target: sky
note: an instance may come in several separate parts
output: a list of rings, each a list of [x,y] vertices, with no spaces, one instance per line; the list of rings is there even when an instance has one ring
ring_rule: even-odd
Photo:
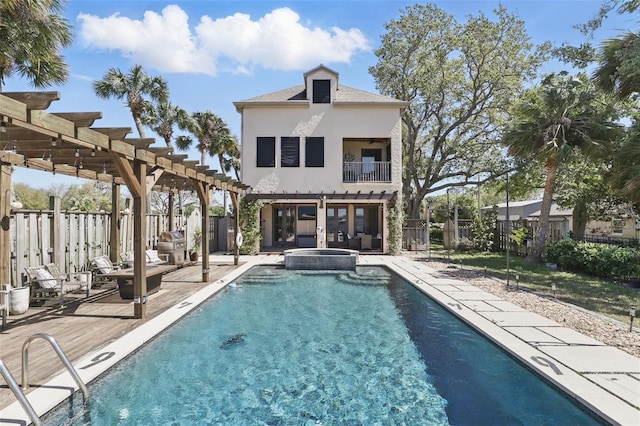
[[[74,28],[74,44],[63,52],[71,74],[64,85],[44,89],[59,91],[61,99],[50,106],[49,112],[101,111],[104,117],[93,124],[97,127],[132,127],[131,137],[138,137],[129,111],[122,101],[115,99],[102,100],[93,93],[92,82],[102,79],[109,67],[118,68],[125,73],[138,63],[151,75],[164,77],[168,83],[171,101],[189,112],[211,110],[224,119],[240,141],[240,115],[231,103],[302,84],[304,72],[322,64],[338,72],[341,84],[374,93],[379,93],[368,69],[378,63],[375,53],[385,32],[385,24],[401,16],[402,11],[417,2],[393,0],[292,1],[204,0],[173,1],[147,0],[67,0],[64,15]],[[585,23],[596,14],[604,0],[503,0],[502,5],[525,21],[525,26],[534,45],[549,41],[557,45],[564,43],[578,45],[586,39],[573,25]],[[480,11],[490,17],[499,3],[495,1],[446,0],[432,2],[462,23],[469,14],[477,15]],[[51,185],[83,184],[83,179],[18,168],[13,177],[14,183],[26,183],[32,187],[48,189]],[[612,14],[592,40],[596,45],[627,30],[636,29],[637,21],[632,16]],[[35,90],[27,81],[14,77],[6,81],[3,92]],[[558,71],[567,67],[555,62],[547,66],[547,71]],[[156,137],[156,146],[164,146],[164,142],[149,129],[146,137]],[[199,154],[194,150],[187,152],[191,160],[199,160]],[[217,161],[212,158],[207,164],[217,169]]]

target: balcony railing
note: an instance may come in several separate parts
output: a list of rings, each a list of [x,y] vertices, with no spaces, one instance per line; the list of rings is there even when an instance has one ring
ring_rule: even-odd
[[[343,183],[364,182],[391,182],[391,162],[383,161],[376,162],[343,162]]]

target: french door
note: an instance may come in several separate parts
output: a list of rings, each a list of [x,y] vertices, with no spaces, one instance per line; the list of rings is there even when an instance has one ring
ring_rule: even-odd
[[[346,206],[332,206],[327,208],[327,230],[326,228],[327,236],[327,247],[347,247],[348,243],[347,237],[348,223],[348,210]]]
[[[280,247],[295,246],[295,206],[281,205],[283,206],[273,207],[273,246]]]

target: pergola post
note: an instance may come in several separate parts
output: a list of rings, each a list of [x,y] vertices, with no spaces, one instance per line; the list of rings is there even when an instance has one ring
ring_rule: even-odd
[[[175,217],[174,206],[175,196],[174,192],[169,192],[168,197],[168,230],[171,231],[175,230]]]
[[[120,260],[121,249],[120,245],[121,231],[121,224],[122,218],[120,212],[120,191],[121,185],[114,183],[112,185],[112,198],[111,203],[112,207],[110,229],[110,244],[109,253],[110,259],[114,262],[119,262]]]
[[[134,170],[135,178],[137,182],[139,191],[132,191],[134,199],[133,217],[134,221],[134,272],[133,276],[134,318],[144,318],[146,309],[146,295],[147,291],[146,274],[146,215],[147,207],[146,162],[136,159],[133,166]]]
[[[10,164],[3,162],[0,165],[0,221],[1,225],[0,230],[0,285],[11,283],[11,270],[10,263],[12,259],[10,255],[11,251],[10,242],[10,220],[11,208],[10,204],[11,196],[11,180],[12,168]]]
[[[208,208],[210,201],[210,193],[208,185],[200,181],[194,180],[193,183],[196,189],[198,197],[200,201],[201,219],[201,231],[202,265],[202,281],[206,283],[209,279],[209,243],[210,225]]]
[[[61,210],[61,198],[54,196],[50,196],[49,201],[49,207],[53,212],[52,216],[50,219],[50,227],[51,231],[50,236],[50,249],[52,252],[47,254],[51,255],[48,260],[64,270],[63,265],[65,266],[65,252],[62,243],[62,221],[60,220]],[[84,265],[76,265],[76,268],[82,267]]]

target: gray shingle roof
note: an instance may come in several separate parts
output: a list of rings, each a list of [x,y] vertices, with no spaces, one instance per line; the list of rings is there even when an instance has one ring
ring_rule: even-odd
[[[366,104],[382,106],[390,106],[405,107],[407,102],[385,96],[364,91],[346,86],[340,85],[333,100],[333,104],[353,104],[364,105]],[[289,88],[234,103],[239,111],[244,106],[267,104],[273,105],[276,104],[282,104],[282,106],[289,104],[300,104],[302,101],[311,102],[307,97],[304,85],[300,85]]]

